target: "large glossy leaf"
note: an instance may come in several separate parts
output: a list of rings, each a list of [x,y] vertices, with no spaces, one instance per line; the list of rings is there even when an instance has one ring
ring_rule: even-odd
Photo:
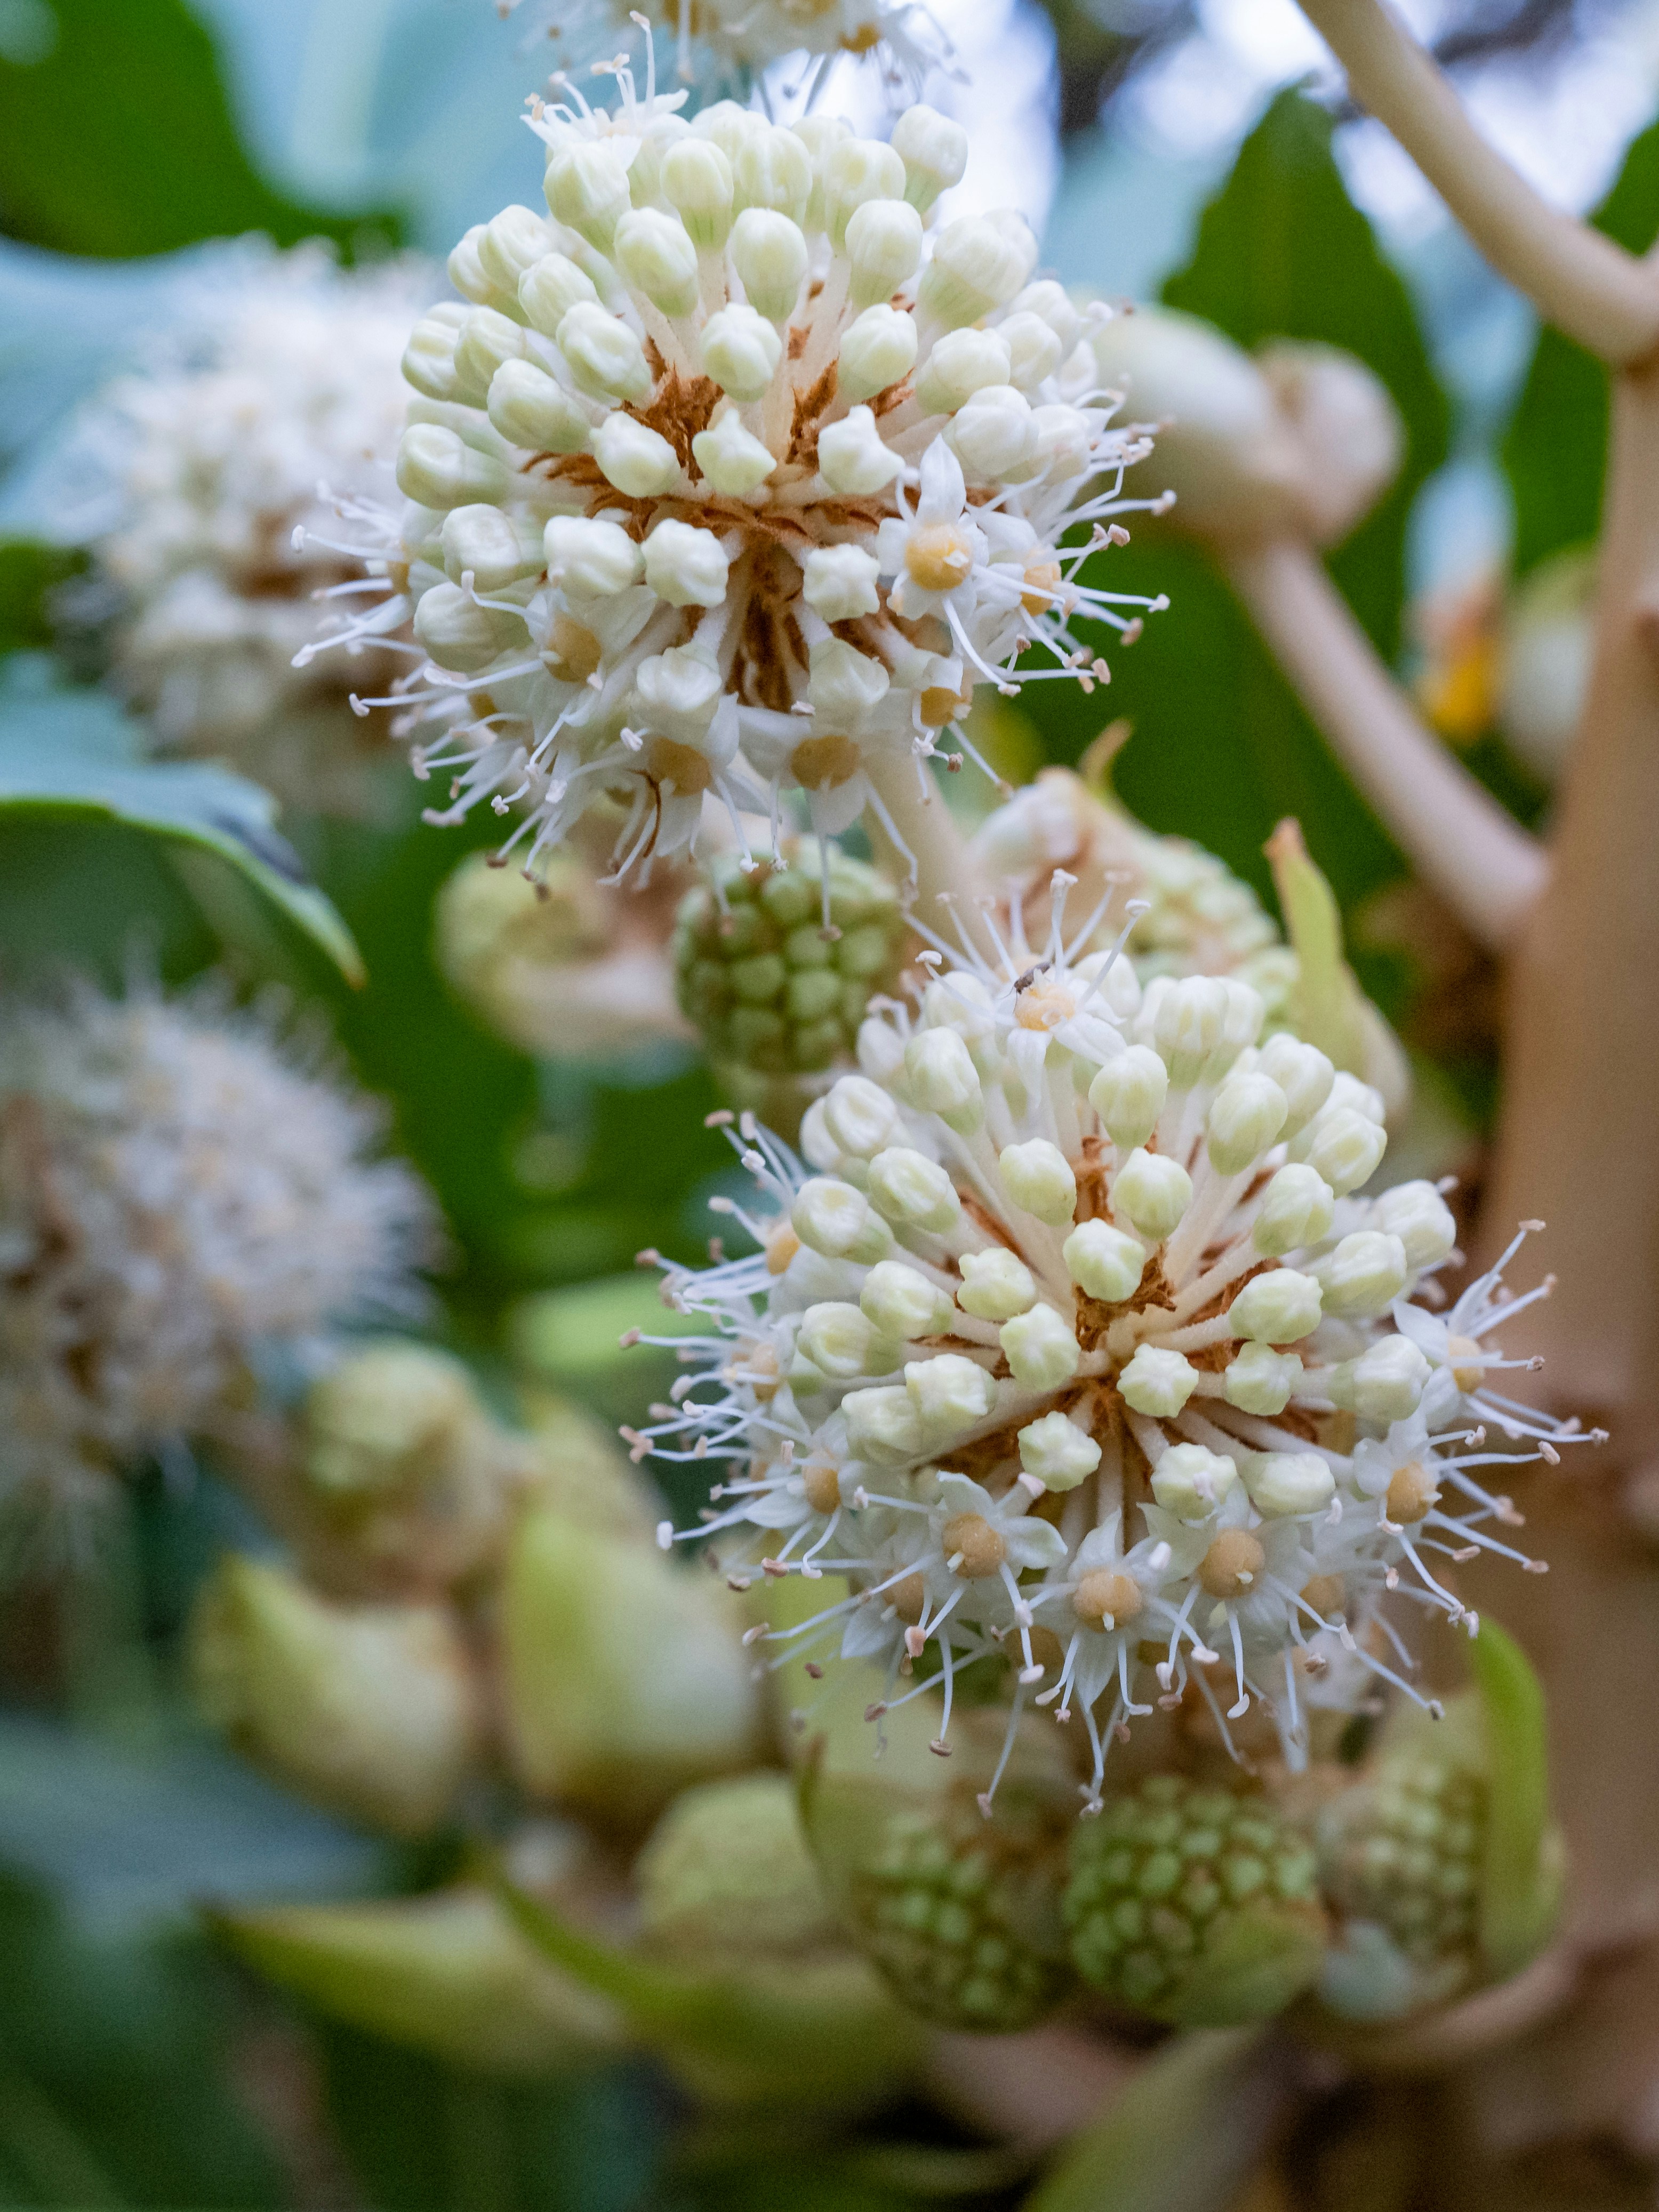
[[[331,902],[309,882],[295,853],[274,827],[276,807],[267,793],[245,778],[214,763],[147,760],[139,729],[104,692],[54,683],[47,665],[33,655],[15,655],[0,679],[0,834],[115,827],[162,841],[210,925],[232,941],[258,941],[278,918],[305,935],[349,981],[361,981],[363,966],[349,933]],[[43,856],[36,837],[27,862],[8,866],[0,891],[0,942],[26,937]],[[101,918],[113,936],[137,919],[112,912]]]

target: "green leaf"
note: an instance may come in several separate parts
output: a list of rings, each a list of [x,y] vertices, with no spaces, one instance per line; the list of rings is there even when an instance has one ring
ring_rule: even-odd
[[[221,936],[281,958],[281,939],[270,925],[279,916],[320,951],[349,982],[362,981],[362,964],[351,936],[330,902],[307,879],[295,854],[274,828],[276,805],[262,788],[216,763],[147,760],[139,727],[101,690],[58,686],[37,656],[18,654],[0,673],[0,830],[68,830],[113,824],[164,841],[196,902]],[[29,884],[9,872],[0,897],[0,937],[10,943],[11,908],[19,906],[19,931],[27,935]],[[101,917],[112,930],[132,927],[135,915],[110,914]]]
[[[212,42],[184,0],[32,0],[39,35],[28,43],[14,37],[0,52],[0,228],[13,237],[66,253],[113,258],[160,254],[204,238],[264,231],[283,246],[312,236],[329,237],[348,249],[384,250],[402,242],[403,218],[392,211],[341,212],[304,204],[287,198],[258,174],[240,145]]]
[[[1297,959],[1296,1000],[1297,1036],[1325,1052],[1337,1067],[1358,1073],[1364,1066],[1363,996],[1344,956],[1341,915],[1329,883],[1309,854],[1296,820],[1288,818],[1277,828],[1267,848],[1286,933]]]
[[[0,655],[21,649],[43,649],[52,643],[52,631],[45,605],[50,592],[85,566],[85,556],[76,550],[23,538],[0,538]]]
[[[1490,1972],[1498,1978],[1516,1972],[1540,1952],[1553,1930],[1560,1903],[1561,1867],[1549,1816],[1547,1721],[1543,1687],[1521,1646],[1485,1614],[1470,1656],[1480,1700],[1486,1753],[1487,1809],[1479,1909],[1480,1946]]]
[[[1515,504],[1514,571],[1519,578],[1556,551],[1599,536],[1608,428],[1609,391],[1607,372],[1601,362],[1553,328],[1541,331],[1527,377],[1503,443],[1502,456]],[[1645,253],[1659,234],[1659,121],[1635,139],[1609,195],[1591,218],[1593,224],[1632,252]]]

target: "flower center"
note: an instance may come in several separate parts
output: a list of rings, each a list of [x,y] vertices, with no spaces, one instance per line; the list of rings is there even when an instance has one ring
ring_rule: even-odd
[[[1243,1528],[1224,1529],[1210,1546],[1198,1569],[1198,1578],[1205,1591],[1218,1599],[1232,1599],[1246,1594],[1266,1565],[1266,1552],[1256,1536]]]
[[[784,1218],[778,1223],[767,1241],[765,1248],[767,1273],[773,1277],[779,1276],[786,1272],[797,1252],[801,1249],[800,1241],[787,1219]]]
[[[949,592],[962,582],[972,568],[972,551],[965,534],[957,524],[942,523],[922,526],[911,532],[905,550],[906,567],[912,579],[923,591]]]
[[[1446,1349],[1454,1382],[1460,1391],[1468,1395],[1480,1388],[1484,1378],[1484,1357],[1481,1347],[1475,1340],[1464,1335],[1454,1334],[1448,1337]]]
[[[819,790],[848,782],[861,769],[861,753],[855,741],[843,735],[829,734],[806,739],[796,746],[791,757],[791,773],[805,790]]]
[[[807,1503],[815,1513],[827,1515],[836,1510],[840,1503],[838,1469],[835,1463],[826,1456],[815,1454],[807,1459],[802,1468],[803,1490]]]
[[[604,655],[601,642],[592,631],[565,614],[556,617],[543,657],[551,672],[568,682],[582,682],[598,669]]]
[[[919,710],[922,722],[930,728],[940,728],[966,714],[972,705],[971,693],[958,696],[947,686],[929,686],[921,693]]]
[[[1139,1586],[1129,1574],[1117,1570],[1096,1570],[1083,1576],[1072,1597],[1072,1607],[1078,1618],[1089,1626],[1111,1630],[1134,1619],[1143,1608],[1144,1600]]]
[[[954,1516],[945,1523],[942,1534],[943,1550],[952,1571],[967,1580],[984,1579],[997,1574],[1006,1559],[1006,1545],[1000,1533],[981,1514],[968,1512]]]
[[[1022,609],[1034,617],[1044,613],[1053,605],[1061,581],[1061,570],[1059,562],[1052,558],[1034,556],[1027,562],[1024,571],[1027,587],[1021,599]]]
[[[1050,1031],[1072,1018],[1077,1010],[1074,994],[1059,983],[1049,981],[1035,984],[1018,995],[1016,1002],[1016,1020],[1018,1025],[1029,1030]]]
[[[899,1619],[912,1626],[920,1623],[926,1605],[927,1595],[925,1579],[919,1571],[913,1571],[892,1586],[886,1595]]]
[[[712,786],[716,771],[710,759],[695,749],[660,736],[652,739],[648,757],[650,775],[659,784],[671,785],[676,792],[686,795],[703,793]]]
[[[1313,1577],[1304,1587],[1300,1594],[1303,1601],[1323,1619],[1328,1619],[1334,1613],[1341,1611],[1346,1602],[1346,1591],[1340,1576],[1331,1574]]]
[[[1385,1503],[1389,1519],[1396,1525],[1410,1525],[1422,1521],[1437,1501],[1439,1492],[1430,1471],[1419,1462],[1413,1459],[1397,1468],[1389,1482]]]

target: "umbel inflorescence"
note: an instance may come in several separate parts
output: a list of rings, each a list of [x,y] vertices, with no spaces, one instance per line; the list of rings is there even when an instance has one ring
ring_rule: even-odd
[[[1386,1149],[1377,1094],[1286,1033],[1261,1042],[1262,1000],[1235,978],[1157,978],[1146,989],[1112,951],[1076,956],[1098,917],[1066,943],[1060,877],[1047,944],[1013,940],[922,957],[933,971],[915,1006],[872,1012],[859,1036],[860,1064],[807,1113],[799,1159],[750,1122],[738,1145],[761,1196],[731,1215],[757,1250],[700,1272],[668,1268],[665,1297],[709,1324],[684,1376],[635,1449],[708,1464],[719,1479],[704,1523],[732,1577],[845,1574],[853,1591],[784,1638],[786,1652],[876,1658],[888,1672],[875,1715],[938,1688],[943,1698],[938,1751],[948,1751],[954,1678],[966,1662],[1000,1653],[1009,1662],[1014,1724],[1030,1705],[1082,1723],[1091,1747],[1085,1797],[1097,1806],[1113,1734],[1195,1689],[1223,1735],[1257,1701],[1273,1718],[1291,1766],[1305,1760],[1309,1703],[1352,1704],[1377,1676],[1410,1692],[1412,1615],[1476,1624],[1445,1577],[1449,1563],[1487,1550],[1540,1571],[1498,1531],[1519,1520],[1499,1486],[1504,1471],[1585,1433],[1504,1395],[1499,1330],[1542,1291],[1510,1300],[1495,1268],[1447,1307],[1433,1278],[1455,1253],[1455,1221],[1435,1186],[1418,1181],[1364,1196]]]
[[[1113,427],[1082,317],[1056,283],[1032,280],[1036,241],[1014,213],[928,225],[939,196],[963,173],[966,134],[926,106],[908,109],[884,144],[824,116],[786,129],[726,101],[685,122],[672,95],[627,96],[616,113],[539,107],[550,217],[518,205],[467,234],[448,264],[466,303],[434,307],[416,328],[404,366],[415,391],[397,471],[410,505],[380,552],[395,596],[362,617],[365,636],[407,613],[428,660],[396,689],[398,700],[447,724],[416,769],[449,780],[449,804],[429,818],[455,822],[481,800],[523,817],[506,845],[532,867],[606,793],[624,801],[617,873],[693,845],[708,802],[780,821],[784,793],[802,793],[816,833],[836,836],[869,806],[886,823],[896,777],[924,790],[929,760],[967,749],[958,726],[976,685],[1104,674],[1078,621],[1131,631],[1146,604],[1079,580],[1081,562],[1121,532],[1121,475],[1147,441]]]

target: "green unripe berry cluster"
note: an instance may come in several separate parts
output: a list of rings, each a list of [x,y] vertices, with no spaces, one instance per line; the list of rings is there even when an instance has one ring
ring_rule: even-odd
[[[635,1865],[642,1936],[654,1951],[698,1957],[779,1955],[830,1946],[837,1933],[836,1923],[799,1826],[793,1784],[784,1774],[765,1771],[708,1783],[680,1793],[662,1817]]]
[[[899,968],[903,928],[897,892],[878,872],[830,848],[830,929],[823,925],[822,857],[816,840],[801,839],[780,868],[763,865],[745,875],[735,857],[722,857],[712,872],[716,887],[699,885],[687,894],[679,908],[673,947],[678,1001],[684,1014],[698,1029],[711,1057],[768,1075],[817,1073],[851,1054],[872,994],[890,988]]]
[[[1075,1966],[1087,1982],[1135,2009],[1178,2025],[1228,2025],[1272,2015],[1316,1978],[1323,1952],[1324,1919],[1317,1893],[1316,1856],[1307,1840],[1265,1800],[1163,1775],[1108,1802],[1099,1817],[1082,1822],[1073,1837],[1071,1878],[1062,1906]]]
[[[1334,1809],[1321,1832],[1322,1880],[1328,1893],[1347,1917],[1382,1925],[1400,1951],[1415,1964],[1429,1967],[1474,1952],[1486,1793],[1482,1778],[1466,1765],[1430,1751],[1411,1750],[1384,1759],[1373,1784]]]

